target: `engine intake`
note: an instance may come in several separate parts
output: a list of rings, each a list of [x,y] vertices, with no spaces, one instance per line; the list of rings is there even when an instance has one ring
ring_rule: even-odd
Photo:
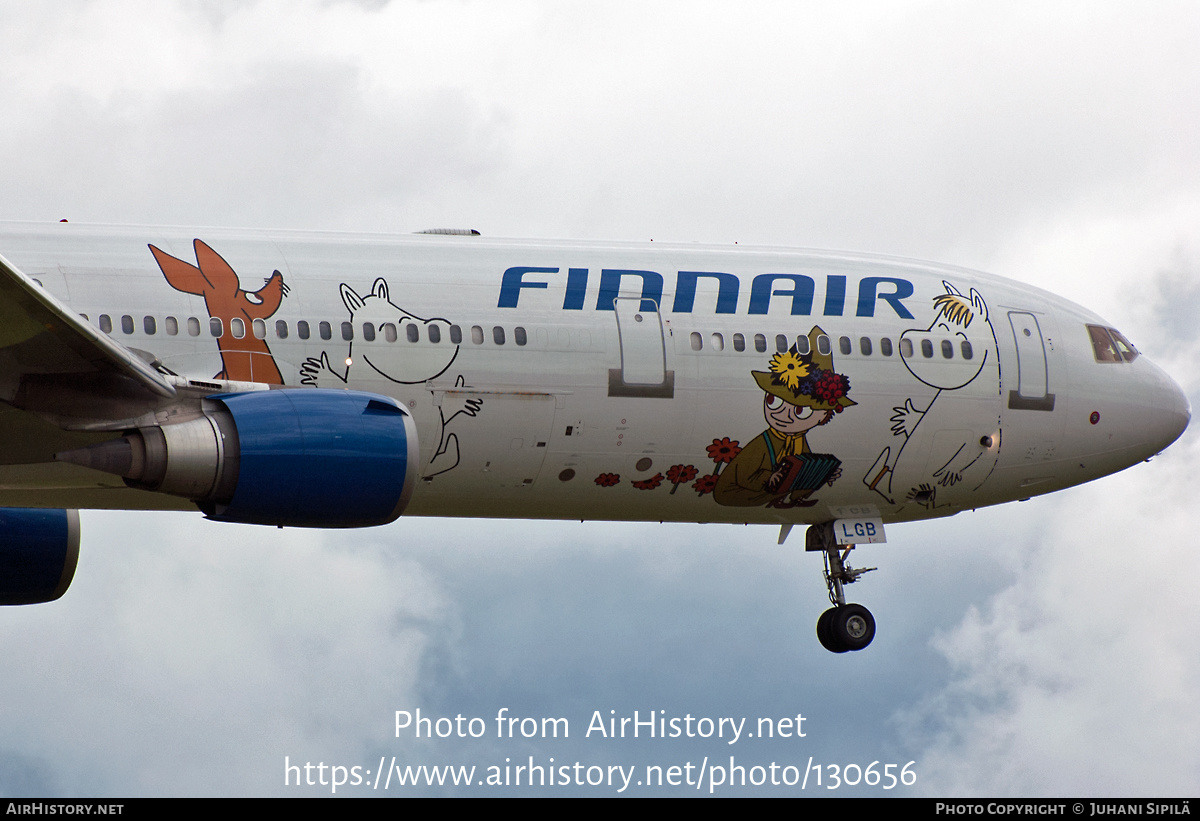
[[[124,477],[127,485],[194,500],[209,518],[221,521],[286,526],[325,527],[356,527],[386,524],[401,515],[413,491],[418,464],[417,431],[410,415],[391,398],[362,392],[297,389],[208,396],[203,416],[180,424],[140,428],[119,439],[58,454],[56,458]]]
[[[0,593],[0,605],[23,605],[54,601],[64,594],[72,581],[77,564],[80,536],[79,519],[77,510],[47,509],[13,509],[0,509]]]

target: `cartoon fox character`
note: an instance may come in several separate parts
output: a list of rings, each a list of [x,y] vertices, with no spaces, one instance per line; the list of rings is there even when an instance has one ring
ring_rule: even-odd
[[[248,292],[242,289],[238,275],[226,261],[198,237],[194,242],[197,266],[173,257],[153,245],[149,247],[168,283],[178,291],[204,297],[210,318],[220,318],[226,331],[216,340],[224,368],[214,378],[282,385],[283,379],[265,339],[259,339],[249,330],[256,319],[266,320],[276,312],[288,290],[279,271],[275,270],[258,292]],[[240,319],[247,330],[239,340],[232,332],[234,319]]]

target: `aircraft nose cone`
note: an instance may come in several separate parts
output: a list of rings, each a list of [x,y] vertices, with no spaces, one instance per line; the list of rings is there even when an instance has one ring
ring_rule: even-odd
[[[1191,417],[1190,403],[1182,388],[1163,371],[1156,369],[1156,385],[1152,392],[1154,411],[1147,433],[1149,439],[1158,445],[1158,450],[1163,450],[1178,439],[1188,427]]]

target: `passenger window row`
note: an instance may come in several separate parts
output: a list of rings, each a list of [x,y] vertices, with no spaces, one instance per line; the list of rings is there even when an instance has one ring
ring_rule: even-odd
[[[364,341],[373,342],[381,339],[389,343],[396,343],[402,337],[409,343],[419,342],[461,344],[464,338],[461,325],[432,321],[427,323],[411,322],[359,323],[357,327]],[[293,324],[281,319],[273,322],[274,339],[286,340],[294,333],[298,339],[307,340],[315,336],[325,341],[333,339],[334,326],[328,321],[311,322],[301,319]],[[201,321],[194,316],[183,319],[167,315],[162,322],[162,329],[167,336],[176,336],[183,332],[192,337],[201,336]],[[235,339],[243,339],[249,332],[255,339],[266,339],[268,334],[268,323],[261,319],[252,320],[249,329],[243,319],[235,317],[229,321],[228,333]],[[494,345],[505,345],[509,335],[503,326],[493,326],[487,335],[483,326],[475,325],[470,328],[470,343],[481,346],[489,336]],[[224,337],[227,331],[222,318],[215,317],[208,319],[208,334],[214,338]],[[120,332],[127,335],[134,334],[137,323],[132,315],[123,315],[118,318]],[[145,335],[157,335],[159,324],[155,316],[142,316],[141,329]],[[511,333],[513,344],[526,347],[530,335],[524,326],[516,326]],[[341,340],[350,341],[355,338],[356,324],[343,320],[338,327]],[[114,333],[114,318],[108,314],[98,314],[97,325],[103,333]],[[90,321],[86,314],[80,314],[84,319]]]
[[[718,352],[724,351],[726,346],[725,333],[715,332],[709,335],[707,345],[708,349]],[[937,348],[942,359],[952,359],[957,355],[953,340],[940,339]],[[791,338],[783,334],[776,334],[771,341],[775,352],[781,353],[789,349],[793,343]],[[872,356],[876,349],[874,341],[869,337],[858,338],[857,351],[863,356]],[[922,337],[919,341],[920,356],[927,359],[935,358],[934,340]],[[748,350],[747,337],[740,333],[730,334],[732,350],[739,353]],[[769,339],[763,334],[755,334],[751,338],[754,353],[767,353]],[[855,353],[854,339],[842,335],[838,340],[839,352],[846,357]],[[902,337],[899,343],[901,356],[907,359],[916,355],[912,338]],[[703,351],[706,345],[705,336],[699,332],[690,332],[690,346],[692,351]],[[893,341],[885,337],[878,340],[878,353],[885,357],[891,357],[894,353]],[[832,348],[830,337],[820,334],[816,339],[818,351],[821,355],[830,355]],[[967,361],[973,359],[973,348],[969,341],[961,340],[957,354]],[[796,336],[794,343],[800,355],[810,353],[810,343],[807,336]]]

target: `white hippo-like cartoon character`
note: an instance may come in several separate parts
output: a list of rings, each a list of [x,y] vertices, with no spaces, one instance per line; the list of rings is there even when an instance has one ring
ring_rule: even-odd
[[[1000,380],[997,340],[984,299],[973,287],[966,296],[943,280],[945,292],[933,298],[934,319],[928,327],[905,330],[900,341],[901,358],[911,375],[931,390],[926,395],[907,399],[903,406],[893,408],[891,432],[902,441],[884,448],[862,481],[892,504],[916,503],[929,508],[950,504],[978,489],[995,468],[1000,448],[1000,422],[997,409]]]
[[[310,357],[300,367],[301,383],[316,386],[328,385],[332,376],[343,386],[349,381],[351,368],[368,368],[377,376],[398,384],[415,385],[426,383],[448,372],[460,351],[450,322],[442,318],[424,319],[407,312],[390,301],[388,285],[384,278],[378,278],[367,296],[360,296],[349,284],[340,284],[340,292],[355,332],[339,365],[332,364],[328,351],[322,351],[319,357]],[[439,415],[439,442],[423,478],[428,480],[455,467],[460,461],[458,437],[446,428],[458,416],[475,417],[481,409],[482,401],[454,391],[443,395],[441,403],[436,405]],[[368,325],[372,332],[386,339],[381,343],[366,338],[360,345],[357,338]],[[459,389],[466,384],[460,373],[453,385]]]

